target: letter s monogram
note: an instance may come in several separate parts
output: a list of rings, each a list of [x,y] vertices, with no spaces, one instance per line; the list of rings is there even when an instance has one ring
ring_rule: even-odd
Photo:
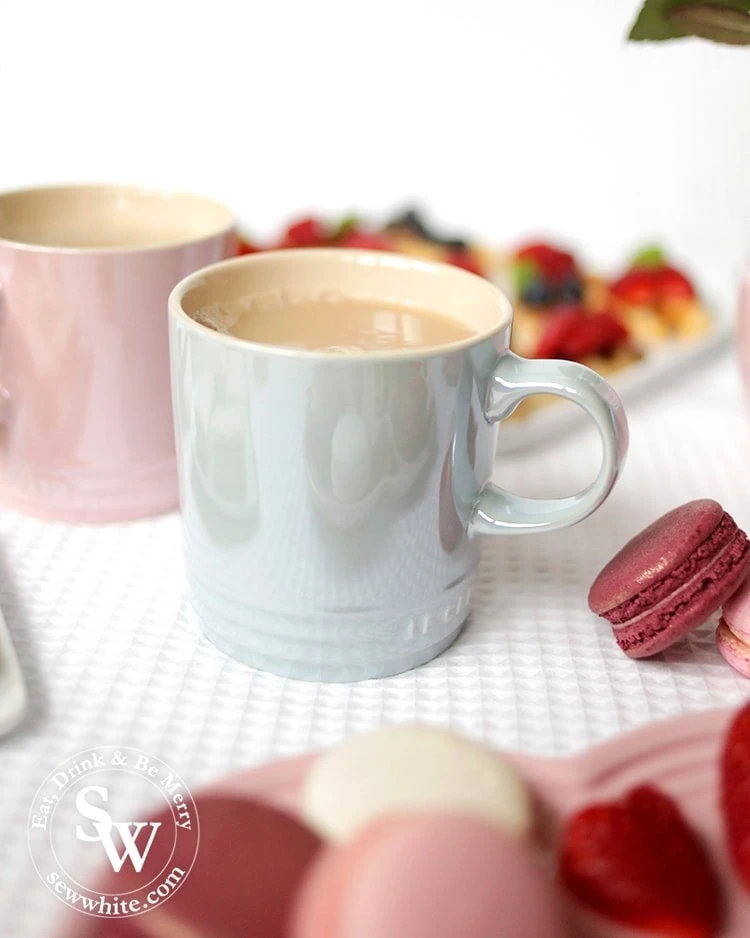
[[[113,823],[110,813],[102,808],[90,803],[87,799],[88,793],[96,793],[105,804],[108,800],[108,789],[98,786],[88,786],[80,790],[76,798],[76,808],[82,816],[92,821],[97,834],[93,836],[86,833],[81,825],[76,825],[76,836],[78,840],[89,842],[99,842],[112,831]]]

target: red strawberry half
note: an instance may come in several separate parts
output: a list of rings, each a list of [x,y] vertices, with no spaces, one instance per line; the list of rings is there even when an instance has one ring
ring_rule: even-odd
[[[610,288],[612,295],[632,306],[642,306],[657,307],[662,301],[672,299],[692,299],[696,294],[691,282],[681,271],[669,266],[659,267],[635,267],[610,284]]]
[[[568,336],[564,346],[565,357],[579,362],[591,355],[609,355],[628,340],[628,331],[615,317],[606,312],[598,312],[583,317],[572,334]]]
[[[577,307],[562,307],[550,316],[536,352],[537,358],[560,358],[580,362],[592,355],[603,355],[610,354],[626,343],[629,337],[627,329],[613,316],[607,312],[588,313]]]
[[[692,299],[695,295],[695,290],[690,280],[680,271],[672,267],[666,266],[656,271],[658,293],[661,300],[670,299]]]
[[[688,825],[674,802],[655,788],[644,786],[631,790],[621,801],[591,806],[576,814],[566,825],[560,856],[560,876],[563,883],[582,904],[621,923],[671,938],[714,938],[722,924],[722,902],[718,881],[704,846]]]
[[[571,254],[544,243],[531,243],[518,250],[516,254],[517,260],[528,260],[534,263],[546,281],[556,284],[576,273],[576,263],[574,258]]]
[[[731,724],[722,755],[721,771],[722,803],[730,851],[737,872],[746,890],[750,893],[750,703],[742,709]]]
[[[584,316],[578,308],[560,310],[552,314],[547,321],[545,328],[536,351],[536,358],[565,358],[568,339],[574,334]]]
[[[299,247],[312,247],[326,245],[328,238],[326,229],[322,222],[313,217],[307,217],[299,220],[288,227],[279,246],[284,248]]]
[[[649,268],[635,268],[610,284],[610,288],[612,295],[633,306],[652,306],[656,304],[658,293],[658,278],[660,271]]]

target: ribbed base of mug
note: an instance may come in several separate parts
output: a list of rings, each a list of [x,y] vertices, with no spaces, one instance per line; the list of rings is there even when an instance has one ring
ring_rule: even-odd
[[[80,523],[106,523],[135,520],[174,511],[179,507],[176,464],[174,459],[148,467],[123,467],[117,474],[101,473],[75,469],[46,475],[35,480],[34,485],[21,489],[0,478],[0,505],[41,520]]]
[[[191,602],[205,636],[221,651],[246,665],[284,677],[317,682],[348,682],[387,677],[410,670],[428,662],[446,650],[460,634],[471,608],[471,585],[464,584],[459,592],[441,605],[417,614],[371,613],[345,612],[324,617],[316,615],[288,617],[245,607],[239,616],[226,617],[227,608],[218,609],[192,595]]]

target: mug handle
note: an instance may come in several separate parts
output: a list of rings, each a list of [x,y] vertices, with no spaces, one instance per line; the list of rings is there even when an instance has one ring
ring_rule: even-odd
[[[577,523],[597,509],[609,494],[621,470],[628,447],[628,426],[620,399],[610,385],[594,371],[575,362],[525,359],[507,351],[496,363],[489,383],[485,405],[485,416],[491,423],[509,416],[524,398],[537,394],[551,394],[570,400],[585,409],[596,423],[602,442],[602,461],[598,474],[592,483],[579,493],[563,498],[543,499],[521,497],[506,491],[490,482],[482,489],[473,510],[469,525],[469,534],[517,534],[557,530]]]

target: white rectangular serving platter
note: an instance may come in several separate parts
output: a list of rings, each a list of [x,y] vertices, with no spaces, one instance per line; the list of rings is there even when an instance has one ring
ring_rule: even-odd
[[[0,737],[10,733],[22,721],[28,706],[28,695],[18,659],[4,618],[0,610]]]
[[[640,394],[650,390],[657,394],[659,384],[677,376],[681,371],[698,366],[704,360],[715,354],[729,344],[734,327],[731,317],[717,312],[721,307],[713,306],[715,324],[711,332],[692,339],[674,340],[649,353],[640,361],[606,378],[626,405]],[[524,419],[501,422],[498,440],[498,453],[520,452],[539,445],[553,438],[586,425],[590,419],[580,407],[553,403],[532,413]]]

